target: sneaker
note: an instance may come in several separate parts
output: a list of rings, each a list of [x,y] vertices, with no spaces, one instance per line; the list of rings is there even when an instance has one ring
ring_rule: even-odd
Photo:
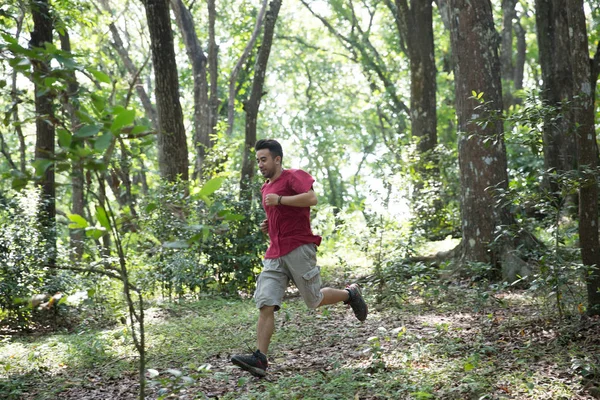
[[[266,369],[268,366],[268,362],[265,354],[261,353],[258,349],[253,354],[249,355],[236,355],[232,356],[231,361],[232,363],[249,372],[254,376],[259,377],[264,377],[266,374]]]
[[[359,321],[365,321],[367,317],[368,312],[368,308],[362,296],[360,288],[357,284],[352,284],[345,287],[349,294],[349,300],[343,303],[350,306],[353,310],[356,317]]]

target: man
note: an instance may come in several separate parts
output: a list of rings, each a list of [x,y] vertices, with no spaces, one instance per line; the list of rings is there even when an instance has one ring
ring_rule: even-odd
[[[254,298],[260,311],[257,326],[257,349],[252,355],[234,355],[231,359],[232,363],[260,378],[266,375],[268,349],[275,326],[274,312],[279,310],[290,279],[293,281],[306,304],[310,308],[342,302],[351,306],[357,319],[365,321],[368,311],[358,284],[352,284],[343,289],[321,288],[320,270],[316,263],[316,250],[321,241],[321,237],[313,235],[310,224],[310,207],[317,204],[317,198],[312,186],[315,180],[307,173],[301,170],[287,169],[282,168],[283,151],[281,146],[276,140],[259,140],[255,145],[256,157],[260,171],[267,180],[261,188],[263,205],[267,218],[261,224],[260,229],[269,235],[270,243],[263,261],[263,270],[258,278]]]

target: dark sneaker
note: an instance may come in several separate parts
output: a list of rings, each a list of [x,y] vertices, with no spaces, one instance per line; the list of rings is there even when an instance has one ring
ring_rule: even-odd
[[[359,321],[365,321],[367,317],[368,312],[368,308],[362,296],[360,288],[357,284],[351,284],[346,287],[346,289],[349,293],[349,300],[343,303],[350,306],[353,310],[356,317]]]
[[[231,361],[234,364],[249,372],[253,375],[257,377],[264,377],[266,374],[266,370],[268,363],[266,356],[257,349],[253,354],[249,355],[236,355],[232,356]]]

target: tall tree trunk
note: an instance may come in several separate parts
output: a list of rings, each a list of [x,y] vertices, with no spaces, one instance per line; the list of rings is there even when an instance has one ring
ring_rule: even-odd
[[[502,0],[501,6],[502,8],[502,24],[500,53],[501,71],[501,77],[504,84],[504,98],[503,103],[508,110],[513,100],[510,88],[514,78],[513,45],[513,21],[516,17],[516,12],[515,7],[518,0]]]
[[[202,173],[202,168],[207,150],[210,146],[210,136],[214,128],[211,124],[211,107],[209,103],[209,88],[207,74],[207,58],[203,50],[195,30],[194,20],[191,13],[184,4],[182,0],[171,0],[171,5],[175,15],[177,24],[182,35],[188,57],[191,63],[194,83],[194,128],[195,132],[194,139],[196,154],[194,177],[199,177]]]
[[[571,45],[567,15],[567,0],[536,0],[536,22],[538,34],[539,59],[542,72],[543,85],[541,96],[546,105],[558,111],[552,115],[548,115],[543,127],[543,141],[545,168],[547,172],[558,173],[558,174],[573,170],[576,164],[575,155],[575,137],[571,134],[572,118],[570,107],[563,107],[570,98],[573,90],[572,58],[564,55],[571,54]],[[559,193],[557,181],[547,177],[546,182],[552,193]]]
[[[147,116],[151,122],[154,129],[158,131],[158,119],[157,112],[141,82],[138,69],[132,61],[128,51],[125,47],[118,29],[115,24],[111,22],[109,26],[113,40],[111,44],[118,54],[131,77],[136,80],[135,85],[135,89],[141,102]],[[110,6],[108,0],[99,0],[103,8],[112,15],[113,11]]]
[[[179,97],[179,85],[173,38],[173,33],[171,28],[169,6],[168,0],[143,0],[145,8],[151,40],[152,56],[156,89],[156,99],[159,123],[158,144],[158,160],[161,177],[171,182],[178,180],[188,181],[189,176],[188,171],[189,163],[185,128],[183,122],[183,115]]]
[[[265,18],[265,24],[263,38],[255,66],[254,75],[250,97],[245,105],[246,117],[245,143],[243,153],[243,161],[240,184],[240,198],[249,199],[252,195],[249,190],[250,184],[254,176],[255,168],[254,156],[251,152],[256,142],[257,138],[256,134],[258,113],[263,92],[264,81],[269,57],[273,39],[275,26],[282,0],[272,0],[268,11]]]
[[[573,69],[573,117],[577,128],[575,132],[579,174],[582,180],[579,190],[579,238],[581,250],[582,262],[588,270],[586,277],[588,300],[588,312],[593,315],[600,315],[600,241],[598,227],[598,182],[596,176],[596,169],[598,161],[595,126],[595,112],[593,100],[589,53],[585,14],[582,0],[567,0],[567,9],[571,48],[571,57]]]
[[[263,0],[261,8],[257,17],[255,27],[251,37],[238,61],[230,74],[229,86],[228,109],[228,125],[227,134],[231,135],[233,129],[235,113],[235,98],[237,93],[236,82],[237,84],[237,79],[242,67],[246,62],[257,39],[261,29],[268,2],[267,0]]]
[[[84,196],[84,171],[82,159],[75,158],[71,166],[71,213],[84,216],[85,205]],[[69,71],[66,95],[64,98],[64,106],[69,118],[72,131],[75,131],[80,122],[76,112],[78,109],[78,101],[79,85],[74,71]],[[70,237],[71,255],[71,260],[76,262],[81,260],[84,250],[85,233],[83,229],[71,229],[69,232]],[[63,28],[64,33],[60,35],[61,49],[67,53],[71,53],[71,44],[68,30]],[[84,141],[78,145],[85,146]]]
[[[410,62],[411,93],[410,116],[412,125],[411,129],[413,137],[418,138],[417,148],[420,155],[426,154],[434,149],[437,143],[436,92],[436,77],[437,73],[435,64],[434,41],[432,18],[432,1],[426,0],[411,0],[410,9],[406,0],[396,0],[397,15],[396,19],[401,36],[405,37],[406,47]]]
[[[474,2],[467,0],[450,0],[451,18],[451,47],[456,58],[455,69],[456,107],[459,130],[458,148],[461,190],[462,238],[461,257],[463,262],[479,262],[497,264],[500,260],[500,254],[490,246],[494,238],[497,227],[505,221],[504,211],[498,207],[494,193],[495,189],[506,189],[508,182],[506,153],[503,135],[503,125],[501,120],[490,121],[486,126],[478,125],[473,119],[494,118],[493,113],[501,113],[503,108],[497,36],[494,26],[490,0]],[[485,109],[472,95],[473,91],[482,93],[487,104]]]
[[[46,247],[46,264],[53,267],[56,263],[56,211],[55,170],[54,166],[55,156],[55,136],[53,103],[50,93],[42,94],[45,88],[43,84],[45,76],[50,72],[49,63],[45,55],[41,54],[40,58],[32,60],[35,85],[36,138],[35,157],[36,162],[48,164],[37,183],[40,189],[41,195],[40,220]],[[30,47],[35,48],[44,48],[46,43],[52,43],[53,26],[48,1],[41,0],[31,4],[34,29],[31,35]]]

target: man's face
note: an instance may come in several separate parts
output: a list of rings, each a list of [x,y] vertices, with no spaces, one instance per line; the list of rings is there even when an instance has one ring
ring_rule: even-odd
[[[272,178],[275,174],[279,165],[280,157],[273,158],[271,154],[269,149],[261,149],[256,152],[256,158],[258,165],[260,171],[264,178],[268,179]]]

